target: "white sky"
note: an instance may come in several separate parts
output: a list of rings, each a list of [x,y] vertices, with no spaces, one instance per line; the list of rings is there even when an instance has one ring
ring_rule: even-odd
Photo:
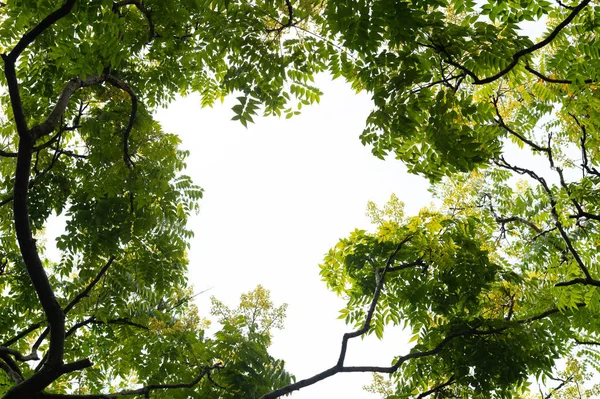
[[[407,214],[412,214],[431,202],[427,180],[408,174],[401,162],[391,159],[382,161],[374,157],[358,138],[371,107],[369,96],[355,94],[346,83],[323,76],[316,83],[325,93],[320,104],[305,108],[301,115],[288,120],[274,117],[256,119],[257,123],[246,129],[238,122],[230,121],[235,98],[208,109],[201,109],[198,97],[182,98],[157,115],[165,130],[181,135],[184,148],[191,151],[187,172],[205,190],[200,215],[191,221],[195,235],[190,253],[190,278],[197,292],[212,287],[209,292],[200,296],[198,302],[201,313],[208,316],[211,295],[235,307],[241,293],[253,290],[258,283],[270,290],[275,304],[289,303],[285,330],[276,332],[271,354],[285,360],[287,369],[299,379],[306,378],[333,365],[337,360],[342,334],[351,328],[336,318],[345,302],[327,290],[320,278],[318,265],[329,248],[355,228],[371,228],[364,210],[369,199],[383,205],[394,192],[406,203]],[[351,342],[346,364],[371,364],[388,365],[394,356],[406,353],[405,339],[395,332],[379,343],[375,338]],[[361,389],[372,380],[370,374],[339,375],[293,394],[293,399],[334,397],[377,398]]]

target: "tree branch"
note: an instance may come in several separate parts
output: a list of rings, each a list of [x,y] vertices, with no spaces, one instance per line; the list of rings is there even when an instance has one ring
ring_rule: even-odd
[[[0,354],[0,359],[6,363],[10,369],[14,371],[19,380],[17,383],[20,383],[24,378],[21,370],[17,363],[7,354]]]
[[[296,23],[293,19],[294,15],[293,14],[293,8],[290,0],[285,0],[286,7],[288,12],[288,22],[284,23],[277,21],[280,25],[279,27],[270,29],[266,29],[267,34],[268,33],[277,32],[281,32],[286,28],[292,27]]]
[[[18,351],[13,349],[1,346],[0,347],[0,355],[3,354],[7,354],[12,356],[17,360],[23,362],[25,362],[31,360],[39,360],[39,357],[31,355],[31,354],[26,356],[22,354]]]
[[[138,103],[138,99],[133,89],[124,82],[111,74],[104,74],[99,76],[90,76],[85,79],[77,78],[71,79],[64,87],[54,107],[46,119],[38,125],[32,127],[30,131],[34,141],[51,133],[55,129],[68,105],[70,98],[78,89],[106,82],[119,89],[126,92],[130,96],[131,102],[131,111],[128,123],[123,134],[123,159],[128,168],[132,168],[134,164],[129,154],[128,144],[129,136],[134,124],[137,113]]]
[[[25,329],[18,333],[18,334],[1,344],[1,346],[7,347],[10,346],[18,341],[22,338],[26,336],[30,333],[42,327],[44,323],[42,322],[38,322],[31,325]]]
[[[589,282],[595,282],[584,263],[578,252],[574,247],[572,242],[565,230],[560,220],[557,209],[557,204],[553,194],[544,178],[538,175],[534,171],[527,169],[511,165],[502,157],[493,161],[498,166],[511,170],[522,175],[527,175],[533,178],[542,186],[548,197],[550,204],[550,208],[554,221],[554,223],[566,245],[568,250],[572,255],[585,277],[585,280]]]
[[[474,84],[479,85],[490,83],[502,77],[514,69],[521,58],[542,48],[551,43],[564,28],[569,25],[578,14],[589,4],[591,0],[584,0],[572,9],[568,16],[559,24],[554,29],[546,38],[535,44],[519,51],[513,54],[511,62],[503,69],[494,75],[484,78],[480,78],[471,70],[453,60],[445,50],[443,47],[437,47],[438,52],[440,50],[446,54],[446,62],[463,71],[464,73],[472,78]]]
[[[224,368],[222,362],[218,362],[210,366],[201,367],[200,372],[196,378],[186,383],[160,384],[151,384],[138,389],[128,390],[123,390],[119,392],[108,394],[89,394],[85,395],[65,394],[41,393],[38,398],[59,399],[111,399],[126,396],[143,395],[146,397],[153,391],[163,390],[191,388],[198,384],[205,376],[209,375],[212,370]]]
[[[427,263],[421,259],[419,259],[414,261],[405,263],[397,266],[387,268],[387,273],[390,273],[398,271],[417,266],[427,266]]]
[[[59,20],[69,14],[77,0],[67,0],[61,7],[50,14],[24,35],[10,52],[9,54],[2,54],[5,66],[5,73],[7,80],[11,105],[13,112],[18,133],[21,135],[27,134],[28,130],[25,114],[21,100],[15,66],[16,61],[22,52],[41,34]]]
[[[116,257],[112,255],[107,262],[100,270],[93,280],[87,285],[85,289],[73,298],[66,306],[63,311],[65,315],[84,298],[89,295],[89,293],[105,274],[108,269],[112,264]],[[48,326],[40,335],[32,347],[31,354],[28,356],[35,356],[37,359],[37,351],[39,347],[47,335],[50,331]],[[40,364],[44,364],[43,360]],[[65,336],[69,335],[67,332]]]
[[[556,79],[548,77],[535,70],[528,65],[525,65],[525,69],[543,81],[550,83],[567,84],[572,84],[573,82],[572,80],[562,79]],[[595,83],[595,81],[591,79],[586,79],[582,82],[588,84]]]
[[[76,332],[79,328],[84,327],[90,325],[108,325],[112,324],[119,325],[125,325],[137,328],[148,331],[151,330],[147,326],[134,322],[133,322],[126,318],[122,318],[112,319],[105,321],[98,320],[94,316],[74,324],[66,333],[66,338]]]
[[[573,114],[569,113],[569,114],[581,130],[582,134],[580,141],[581,150],[582,154],[582,166],[585,171],[590,174],[600,177],[600,172],[594,167],[589,167],[589,160],[587,152],[586,144],[587,140],[587,130],[584,124],[580,123],[579,119]]]
[[[507,324],[503,327],[487,330],[480,330],[473,328],[455,331],[450,333],[441,341],[436,346],[429,350],[412,352],[398,358],[394,364],[390,366],[343,366],[339,362],[332,367],[312,376],[312,377],[293,383],[264,395],[259,399],[275,399],[292,392],[314,384],[339,373],[358,372],[371,372],[391,374],[397,371],[402,364],[409,360],[432,356],[439,353],[451,341],[459,337],[490,335],[499,334],[509,329],[513,323],[522,324],[527,324],[550,316],[559,312],[559,308],[552,308],[541,313],[524,319],[519,319]],[[586,303],[580,303],[576,305],[578,308],[585,307]]]
[[[385,266],[382,272],[376,274],[376,288],[364,322],[361,328],[352,332],[346,333],[343,335],[340,353],[336,366],[342,368],[346,355],[348,340],[363,335],[370,329],[372,319],[385,279],[386,274],[393,262],[395,257],[405,243],[413,237],[409,235],[402,240],[396,247],[392,254],[388,258]]]
[[[76,157],[84,157],[86,156],[75,154],[70,154],[70,151],[68,151],[56,148],[53,148],[55,153],[49,165],[45,169],[40,172],[36,173],[35,177],[30,180],[28,186],[30,191],[34,187],[41,178],[53,168],[56,162],[61,155],[64,155]],[[14,194],[0,201],[0,207],[9,203],[14,200]]]
[[[33,136],[28,132],[20,133],[16,170],[15,174],[13,207],[14,211],[14,223],[19,247],[25,266],[45,314],[50,330],[50,346],[48,354],[49,361],[44,368],[21,383],[11,388],[5,395],[4,399],[12,399],[29,397],[34,393],[39,392],[61,375],[60,371],[63,364],[65,327],[64,322],[64,313],[56,298],[38,254],[30,224],[28,204],[28,195],[33,145],[34,141]]]
[[[452,376],[446,382],[439,385],[431,389],[420,394],[417,398],[418,399],[422,399],[432,394],[437,393],[444,388],[448,386],[453,384],[455,382],[455,378],[456,377]]]
[[[78,77],[70,80],[64,87],[54,107],[47,118],[41,124],[32,127],[31,131],[34,141],[51,133],[56,127],[60,120],[61,116],[67,108],[70,98],[78,89],[101,83],[106,80],[106,75],[101,75],[99,76],[89,76],[84,80]]]
[[[537,144],[518,133],[511,128],[506,124],[499,111],[498,104],[498,97],[493,97],[492,101],[497,117],[496,121],[498,125],[517,138],[528,145],[534,150],[540,152],[544,152],[549,153],[551,148],[547,147],[543,147]]]
[[[19,41],[17,44],[7,56],[8,59],[14,63],[22,52],[46,30],[49,28],[59,20],[69,14],[76,2],[76,0],[66,0],[62,6],[47,16],[32,29],[25,34]]]
[[[129,120],[126,128],[123,134],[123,158],[125,163],[130,169],[134,167],[134,164],[130,156],[128,146],[129,136],[133,127],[137,113],[138,104],[138,100],[137,96],[131,87],[129,86],[123,81],[111,75],[106,75],[106,81],[115,87],[120,89],[125,92],[130,96],[131,102],[131,111]]]
[[[585,341],[577,339],[574,339],[575,343],[579,345],[587,345],[596,346],[600,346],[600,342],[594,341]]]
[[[113,10],[118,10],[118,8],[128,5],[133,5],[143,14],[146,19],[148,23],[149,29],[149,36],[147,44],[148,44],[154,40],[154,38],[161,36],[155,33],[155,26],[152,19],[151,12],[140,0],[123,0],[113,4]]]
[[[574,377],[572,376],[569,377],[561,382],[558,386],[550,391],[544,398],[545,399],[550,399],[555,393],[561,389],[567,384],[572,381]]]
[[[149,331],[149,327],[143,325],[138,323],[133,322],[126,318],[111,319],[106,321],[97,320],[94,315],[89,318],[76,323],[67,330],[65,334],[65,338],[69,337],[81,328],[90,325],[108,325],[112,324],[121,325],[126,325]],[[39,371],[44,364],[47,359],[47,355],[45,355],[38,364],[35,369],[36,372]]]
[[[8,365],[5,361],[1,360],[0,361],[0,369],[2,369],[14,382],[19,383],[22,381],[22,377]]]
[[[46,142],[40,145],[36,146],[33,147],[32,151],[34,152],[38,152],[44,149],[49,147],[54,149],[57,150],[57,149],[52,147],[52,145],[60,139],[60,137],[64,131],[69,130],[66,128],[61,128],[59,132],[49,140]],[[16,158],[18,154],[17,152],[9,152],[0,150],[0,156],[7,157],[11,157]]]

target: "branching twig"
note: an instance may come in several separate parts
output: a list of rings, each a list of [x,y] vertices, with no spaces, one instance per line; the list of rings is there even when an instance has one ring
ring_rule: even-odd
[[[508,324],[504,327],[487,330],[481,330],[473,328],[451,332],[444,339],[431,349],[423,351],[416,351],[400,357],[396,361],[392,366],[344,366],[345,348],[348,339],[365,333],[369,329],[366,321],[362,328],[352,333],[344,334],[344,338],[342,342],[342,348],[340,352],[340,357],[335,365],[309,378],[293,383],[265,395],[260,399],[275,399],[292,392],[314,384],[339,373],[360,372],[371,372],[386,373],[390,374],[396,372],[402,364],[412,359],[422,358],[438,354],[451,341],[459,337],[500,334],[510,328],[511,324]],[[536,315],[527,318],[515,320],[511,323],[524,324],[533,322],[550,316],[559,312],[559,308],[552,308]],[[372,315],[376,302],[372,302],[367,315],[367,320]],[[374,299],[378,294],[383,278],[381,278],[374,294]],[[394,258],[391,255],[388,261],[388,268]],[[577,307],[586,307],[585,303],[576,304]]]
[[[561,384],[560,384],[549,392],[544,398],[545,399],[550,399],[555,393],[561,389],[567,384],[573,380],[574,376],[571,376],[567,378],[563,380],[562,380]]]
[[[452,376],[446,382],[434,387],[429,390],[422,393],[417,396],[417,399],[422,399],[432,394],[438,393],[439,391],[448,386],[453,384],[455,382],[455,378],[456,377]]]
[[[543,147],[539,145],[528,139],[524,136],[515,131],[506,124],[503,118],[500,113],[498,105],[498,97],[493,97],[492,101],[497,117],[496,121],[498,125],[517,138],[531,147],[534,151],[549,153],[551,149],[548,147]]]
[[[574,9],[574,6],[570,6],[565,4],[560,0],[556,0],[557,2],[560,6],[571,10]]]
[[[529,221],[521,217],[517,216],[511,216],[509,217],[497,217],[495,218],[496,222],[503,225],[509,223],[519,223],[523,224],[527,226],[539,234],[542,233],[542,229],[540,228],[532,222]]]
[[[600,346],[600,342],[596,341],[587,341],[576,339],[575,338],[575,343],[579,345],[587,345],[596,346]]]
[[[565,243],[569,251],[572,255],[580,269],[584,275],[587,282],[596,285],[596,283],[600,284],[600,281],[594,280],[579,254],[565,230],[560,220],[557,209],[557,203],[551,190],[544,178],[536,174],[534,171],[516,166],[510,165],[504,158],[500,158],[494,161],[496,165],[513,171],[522,175],[527,175],[531,177],[539,183],[547,194],[550,204],[550,208],[554,223]]]
[[[525,69],[543,81],[550,83],[568,84],[572,84],[573,82],[572,80],[562,79],[556,79],[548,77],[539,72],[540,71],[535,70],[528,65],[525,65]],[[595,81],[591,79],[585,79],[582,83],[588,84],[595,83]]]
[[[156,38],[160,36],[155,31],[155,26],[151,14],[151,10],[146,7],[145,6],[142,1],[138,0],[123,0],[113,4],[113,10],[117,10],[121,7],[127,5],[133,5],[143,14],[146,19],[148,23],[149,29],[149,38],[147,44],[151,42]]]
[[[112,255],[107,262],[100,270],[94,279],[86,286],[84,290],[74,297],[66,306],[63,311],[65,315],[84,298],[89,295],[89,293],[105,274],[108,269],[112,264],[116,257]],[[47,327],[40,335],[32,347],[31,354],[28,356],[35,356],[37,359],[37,351],[39,347],[49,332],[49,327]],[[38,366],[42,365],[45,362],[42,361]]]
[[[582,154],[582,166],[585,172],[600,177],[600,172],[594,167],[589,167],[589,162],[586,145],[587,141],[587,130],[584,124],[580,123],[579,119],[573,114],[569,114],[581,130],[582,134],[580,141],[581,148]]]
[[[266,29],[266,32],[269,33],[276,32],[280,33],[281,32],[285,29],[290,27],[295,26],[295,22],[293,18],[294,17],[293,12],[293,8],[290,0],[285,0],[286,5],[288,13],[288,19],[286,23],[278,22],[281,26],[274,28],[270,29]]]
[[[210,366],[204,366],[200,368],[200,371],[197,377],[189,382],[184,383],[162,384],[152,384],[136,389],[119,391],[119,392],[108,394],[86,394],[82,395],[70,394],[62,394],[44,393],[40,394],[39,398],[58,399],[111,399],[123,396],[137,396],[144,395],[147,397],[153,391],[191,388],[198,384],[205,376],[209,375],[212,370],[224,368],[222,362],[218,362]]]
[[[129,168],[133,168],[134,164],[129,153],[128,143],[130,134],[134,124],[137,115],[138,101],[137,95],[135,93],[132,88],[123,81],[111,75],[106,75],[106,81],[113,86],[125,92],[130,96],[131,104],[131,111],[129,120],[124,132],[123,133],[123,158],[125,163]]]
[[[25,362],[31,360],[39,360],[39,357],[36,356],[31,354],[26,356],[22,354],[18,351],[7,347],[0,346],[0,355],[3,354],[7,354],[12,356],[17,360],[23,362]]]

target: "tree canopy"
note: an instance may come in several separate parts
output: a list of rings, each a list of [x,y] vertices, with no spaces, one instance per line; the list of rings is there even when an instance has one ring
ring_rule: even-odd
[[[247,1],[225,0],[23,1],[0,2],[0,44],[3,63],[0,169],[0,288],[0,392],[3,398],[210,397],[277,398],[342,372],[379,372],[371,389],[389,398],[422,397],[513,397],[527,394],[531,378],[559,378],[559,383],[545,387],[547,397],[568,397],[587,378],[584,370],[598,368],[600,277],[598,262],[600,204],[596,197],[600,180],[598,145],[599,7],[589,0],[574,4],[559,1],[349,0]],[[340,315],[355,329],[342,337],[338,362],[319,374],[295,381],[267,351],[273,328],[280,327],[286,307],[274,307],[264,287],[242,296],[240,307],[232,310],[215,299],[212,312],[222,328],[213,336],[205,335],[206,321],[199,317],[186,276],[189,216],[196,211],[203,191],[184,174],[186,153],[178,149],[179,137],[163,131],[152,112],[177,96],[198,92],[205,107],[229,94],[238,96],[232,118],[247,126],[257,114],[291,117],[322,94],[311,82],[320,71],[346,79],[355,90],[370,92],[374,106],[360,139],[381,159],[390,154],[404,161],[412,172],[428,177],[441,206],[424,208],[418,215],[405,215],[397,197],[382,209],[369,205],[374,231],[355,230],[329,250],[320,271],[328,287],[349,301]],[[413,348],[390,354],[390,365],[345,366],[348,340],[372,333],[380,338],[391,325],[411,329]],[[57,242],[61,259],[52,259],[43,246],[44,227],[53,213],[66,216],[66,229]],[[526,21],[544,27],[539,38],[521,30]],[[595,395],[599,387],[591,386],[586,394]],[[568,359],[560,372],[560,359]]]

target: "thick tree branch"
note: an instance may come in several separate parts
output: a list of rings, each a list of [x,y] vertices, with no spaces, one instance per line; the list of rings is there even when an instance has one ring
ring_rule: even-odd
[[[39,36],[59,20],[69,14],[76,2],[76,0],[66,0],[62,6],[47,16],[32,29],[25,34],[19,41],[17,44],[6,57],[14,63],[22,52]]]
[[[48,353],[48,360],[39,372],[35,373],[25,380],[13,387],[5,394],[4,399],[17,399],[32,396],[42,390],[62,375],[62,374],[87,367],[92,364],[87,360],[83,360],[67,365],[63,364],[65,334],[64,313],[55,296],[37,251],[30,224],[28,205],[28,194],[33,144],[33,136],[28,132],[20,136],[14,187],[14,221],[18,243],[24,263],[43,309],[50,329],[50,345]]]
[[[5,396],[5,399],[28,397],[32,394],[40,391],[60,376],[60,371],[63,364],[65,326],[64,321],[64,313],[56,298],[38,254],[30,224],[28,204],[28,192],[29,186],[33,145],[34,141],[32,135],[27,132],[23,135],[20,131],[20,136],[14,186],[14,199],[13,203],[15,228],[20,251],[26,268],[46,317],[50,330],[50,346],[48,354],[48,362],[45,368],[9,390]]]
[[[21,136],[29,134],[25,113],[22,103],[14,62],[14,60],[9,60],[5,54],[2,54],[2,58],[5,66],[4,71],[7,82],[11,107],[13,111],[14,118],[17,131],[20,137]]]
[[[16,158],[17,157],[17,153],[15,152],[9,152],[2,150],[0,150],[0,156],[5,157],[12,157]]]
[[[89,293],[105,274],[108,269],[112,264],[116,257],[112,255],[107,262],[100,270],[94,278],[86,287],[67,304],[63,311],[65,315],[75,306],[83,299],[88,296]],[[39,347],[49,332],[49,328],[46,328],[40,335],[34,344],[32,348],[30,356],[35,356],[37,359],[37,351]]]
[[[24,379],[23,374],[20,368],[16,362],[12,359],[10,355],[9,355],[5,353],[4,354],[0,354],[0,359],[6,363],[14,372],[18,376],[19,380],[17,383],[21,382]]]
[[[133,127],[137,113],[138,103],[138,99],[133,89],[120,79],[110,74],[88,77],[84,80],[80,78],[71,79],[64,87],[54,107],[46,119],[41,123],[31,128],[31,133],[34,142],[38,139],[47,135],[54,131],[67,107],[71,97],[78,89],[106,82],[115,87],[125,92],[130,96],[131,102],[131,111],[128,123],[123,133],[123,158],[126,165],[130,168],[135,166],[129,154],[129,136]]]
[[[68,105],[70,98],[78,89],[101,83],[106,80],[106,76],[102,75],[98,76],[89,76],[84,80],[80,78],[73,78],[65,85],[54,107],[46,119],[41,123],[33,127],[31,131],[34,141],[49,134],[54,131]]]
[[[8,365],[5,361],[0,359],[0,369],[2,369],[15,383],[19,383],[22,381],[22,377]]]
[[[2,54],[5,66],[5,73],[7,80],[11,105],[13,112],[18,133],[21,135],[27,134],[28,130],[25,114],[21,100],[15,66],[16,61],[22,52],[39,36],[56,22],[70,13],[77,0],[67,0],[61,7],[47,16],[32,29],[25,34],[18,42],[9,54]]]

